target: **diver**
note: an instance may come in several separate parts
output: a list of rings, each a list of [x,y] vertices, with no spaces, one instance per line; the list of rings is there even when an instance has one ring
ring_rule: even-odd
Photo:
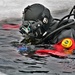
[[[66,16],[61,19],[54,19],[51,14],[49,9],[44,6],[45,5],[40,4],[36,4],[38,3],[27,6],[24,10],[22,20],[22,26],[20,28],[20,33],[23,35],[24,39],[20,42],[23,43],[27,44],[30,43],[31,45],[42,44],[54,44],[58,42],[64,38],[69,37],[74,38],[75,40],[75,34],[74,34],[75,32],[74,19],[70,19],[70,16],[74,16],[74,14],[72,14],[72,12],[74,8],[71,10],[70,14]],[[72,23],[73,21],[73,25]],[[68,19],[65,19],[66,18]]]
[[[53,19],[52,15],[50,14],[50,10],[41,4],[33,4],[29,6],[28,6],[24,9],[22,21],[22,26],[20,28],[20,32],[23,36],[24,38],[21,42],[29,43],[30,42],[32,44],[37,44],[40,40],[41,39],[42,39],[49,33],[53,30],[55,30],[57,26],[57,21]],[[41,43],[50,43],[48,41],[48,37],[44,42]]]
[[[63,49],[69,50],[67,49],[72,49],[73,53],[75,53],[75,46],[73,45],[75,45],[72,41],[72,45],[70,42],[70,44],[68,43],[72,40],[71,39],[75,40],[75,7],[75,5],[72,9],[69,14],[60,19],[57,19],[53,18],[50,12],[50,10],[43,5],[41,4],[34,4],[27,6],[24,10],[22,20],[22,24],[20,28],[20,33],[22,34],[23,38],[20,42],[24,44],[21,49],[19,48],[20,50],[19,51],[23,53],[25,52],[29,54],[29,53],[33,53],[34,52],[41,47],[47,49],[55,50],[53,49],[55,49],[54,45],[55,45],[57,50],[61,50],[59,46],[61,46],[62,45],[62,50],[63,52]],[[67,40],[66,38],[69,38],[70,40],[66,42],[64,42],[64,45],[66,44],[66,46],[64,46],[63,47],[62,42],[62,40],[66,39]],[[72,15],[74,18],[71,18]],[[71,47],[73,48],[69,48],[69,46]]]

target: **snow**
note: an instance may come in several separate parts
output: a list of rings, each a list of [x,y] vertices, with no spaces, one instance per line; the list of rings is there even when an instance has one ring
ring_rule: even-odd
[[[0,0],[0,20],[3,20],[9,18],[21,18],[22,16],[23,9],[27,6],[35,3],[39,3],[44,5],[50,9],[51,13],[55,14],[56,13],[57,15],[58,11],[60,12],[62,10],[64,10],[64,12],[67,12],[69,8],[70,9],[73,7],[75,0],[67,0],[69,1],[65,0]]]
[[[6,74],[5,74],[1,72],[0,71],[0,75],[8,75]]]

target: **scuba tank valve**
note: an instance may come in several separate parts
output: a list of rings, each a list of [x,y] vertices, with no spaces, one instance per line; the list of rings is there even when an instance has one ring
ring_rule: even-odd
[[[66,38],[62,40],[61,45],[65,48],[70,48],[72,45],[73,44],[71,39],[70,38]]]

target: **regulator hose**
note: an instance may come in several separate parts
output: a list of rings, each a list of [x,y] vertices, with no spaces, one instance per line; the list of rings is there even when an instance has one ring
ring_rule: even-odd
[[[75,5],[70,12],[70,14],[65,16],[66,17],[61,18],[63,19],[57,20],[59,21],[58,24],[58,28],[51,32],[52,33],[46,34],[48,35],[44,38],[38,41],[37,44],[41,43],[50,36],[56,32],[61,30],[62,29],[63,29],[74,24],[75,24],[75,22],[74,21],[69,23],[65,25],[60,27],[61,21],[62,23],[64,19],[67,18],[68,18],[68,22],[70,18],[70,17],[75,15],[75,14],[72,14],[73,10],[75,7]]]
[[[50,33],[44,38],[38,41],[36,44],[42,43],[43,41],[56,32],[61,30],[62,29],[66,28],[67,27],[75,24],[74,20],[73,22],[70,23],[62,26],[56,29]]]
[[[74,5],[69,14],[70,15],[73,13],[71,12],[75,13],[72,11],[75,10],[75,5]],[[68,16],[68,20],[70,17],[71,16]],[[75,14],[74,14],[74,15],[75,15]]]
[[[58,24],[58,28],[59,26],[64,19],[70,16],[74,16],[75,14],[70,14],[68,15],[67,15],[60,20]],[[69,22],[69,19],[68,20]]]

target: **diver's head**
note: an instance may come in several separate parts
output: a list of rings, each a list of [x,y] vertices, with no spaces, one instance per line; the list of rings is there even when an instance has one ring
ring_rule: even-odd
[[[41,4],[33,4],[29,6],[28,6],[24,9],[23,16],[22,27],[21,25],[20,31],[22,34],[26,34],[31,37],[37,38],[41,38],[42,34],[49,28],[49,26],[51,23],[53,19],[48,8],[47,8]]]
[[[31,20],[36,21],[37,20],[41,20],[42,22],[47,24],[49,22],[51,22],[52,18],[51,13],[50,15],[50,10],[43,5],[41,4],[32,4],[31,6],[27,6],[24,10],[23,14],[24,20],[28,20],[26,21]],[[45,22],[45,21],[46,21],[47,22]]]

